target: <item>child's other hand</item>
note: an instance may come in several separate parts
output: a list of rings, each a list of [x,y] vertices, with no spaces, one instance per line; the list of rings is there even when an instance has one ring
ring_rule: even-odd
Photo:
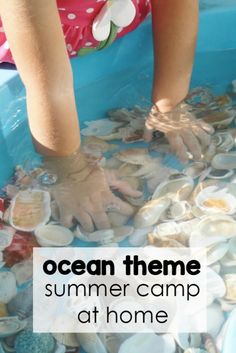
[[[188,152],[190,152],[195,160],[200,160],[203,152],[210,143],[211,141],[211,134],[215,131],[212,127],[201,120],[195,118],[188,104],[184,103],[180,103],[176,108],[169,112],[164,113],[160,112],[156,106],[154,105],[149,115],[146,120],[144,138],[147,142],[151,140],[153,131],[160,131],[164,133],[173,151],[183,163],[187,162],[189,158]]]
[[[91,232],[95,229],[110,229],[110,223],[106,212],[111,210],[129,216],[133,215],[133,209],[130,205],[114,195],[111,191],[105,174],[103,169],[88,160],[85,154],[79,152],[69,157],[49,157],[45,158],[45,165],[48,170],[58,175],[58,183],[52,187],[52,194],[58,206],[60,215],[60,221],[64,226],[71,227],[73,219],[76,219],[86,231]]]

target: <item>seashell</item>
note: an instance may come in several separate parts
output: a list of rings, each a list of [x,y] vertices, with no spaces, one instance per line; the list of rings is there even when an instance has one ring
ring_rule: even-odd
[[[156,173],[150,177],[147,181],[147,183],[148,191],[152,194],[160,183],[162,183],[170,177],[171,175],[176,173],[176,170],[171,168],[167,168],[167,167],[161,165],[159,169],[158,168],[158,173]]]
[[[153,159],[149,156],[148,151],[146,148],[133,148],[129,149],[123,150],[116,154],[115,155],[116,158],[122,162],[138,165],[144,165],[152,160]]]
[[[128,237],[132,235],[134,231],[134,227],[130,226],[123,226],[121,227],[113,228],[114,235],[113,240],[118,243],[124,240]]]
[[[225,320],[221,307],[218,303],[213,303],[207,307],[207,333],[211,335],[214,339],[217,336]],[[199,322],[199,326],[202,322],[202,318],[204,314],[204,312],[200,311],[199,312],[194,314],[194,321]]]
[[[235,117],[235,112],[230,110],[225,110],[223,111],[212,111],[203,117],[203,119],[206,123],[210,124],[217,129],[222,129],[228,127],[231,123]]]
[[[79,343],[86,353],[107,353],[107,351],[104,345],[99,337],[96,333],[79,333],[76,335]]]
[[[15,352],[18,353],[53,353],[55,348],[55,342],[51,334],[47,333],[34,333],[30,331],[27,330],[22,332],[16,337],[15,344]]]
[[[214,262],[213,264],[209,265],[211,269],[217,273],[218,274],[220,274],[222,266],[221,266],[220,262]]]
[[[33,308],[33,288],[31,284],[30,286],[29,286],[23,290],[18,292],[16,296],[9,302],[7,306],[8,310],[11,315],[17,315],[20,319],[24,319],[28,318],[32,316]]]
[[[207,265],[209,266],[215,263],[224,257],[227,252],[229,248],[229,244],[225,242],[226,243],[221,242],[223,243],[218,243],[211,246],[207,249]]]
[[[148,234],[154,229],[151,227],[146,227],[148,228],[139,229],[135,229],[133,233],[129,236],[129,242],[132,246],[137,247],[146,245]]]
[[[12,242],[13,236],[15,232],[10,230],[10,227],[4,229],[0,229],[0,251],[2,251],[9,246]]]
[[[171,175],[167,181],[165,181],[158,186],[154,192],[152,198],[154,200],[164,196],[166,197],[170,197],[171,199],[175,201],[179,201],[186,200],[191,193],[194,187],[194,182],[192,178],[181,174],[179,175],[180,174],[176,175]]]
[[[204,347],[205,348],[207,353],[219,353],[217,348],[216,345],[215,341],[212,336],[206,333],[204,334],[202,334],[202,338]]]
[[[189,348],[185,350],[184,353],[209,353],[207,351],[201,348]]]
[[[82,147],[85,152],[88,153],[98,152],[103,153],[107,152],[112,151],[118,148],[118,145],[112,144],[110,144],[103,140],[95,136],[87,136],[83,141]]]
[[[174,340],[171,335],[166,334],[162,335],[157,335],[153,333],[138,333],[140,334],[135,334],[122,343],[121,347],[120,348],[119,353],[133,353],[134,348],[135,346],[135,349],[136,353],[142,353],[147,352],[158,353],[162,352],[163,353],[175,353],[176,347]]]
[[[124,125],[124,122],[111,121],[107,119],[97,119],[99,120],[83,122],[87,127],[81,130],[81,134],[84,136],[95,136],[99,137],[113,134],[120,127]]]
[[[231,215],[235,213],[236,211],[236,197],[230,193],[230,191],[227,187],[223,188],[220,188],[222,187],[215,185],[217,186],[210,186],[206,188],[199,192],[195,200],[196,206],[201,209],[204,213],[222,213]]]
[[[220,214],[216,214],[214,215],[205,217],[199,222],[197,232],[205,238],[212,237],[214,238],[214,242],[215,242],[215,238],[219,239],[223,240],[222,239],[226,240],[236,236],[236,222],[232,217]],[[207,247],[211,244],[207,243]]]
[[[6,304],[13,298],[14,298],[17,293],[16,280],[14,274],[11,272],[8,271],[4,272],[0,272],[0,302]]]
[[[66,353],[66,347],[64,345],[57,343],[56,345],[55,352],[53,353]]]
[[[32,260],[26,260],[12,266],[11,269],[11,270],[14,274],[18,285],[22,285],[24,283],[32,279],[33,275],[33,264]]]
[[[236,302],[236,274],[234,273],[230,274],[226,274],[224,277],[224,279],[226,287],[226,292],[225,299],[228,300]]]
[[[74,236],[72,232],[68,229],[62,226],[51,224],[47,224],[49,225],[43,225],[38,227],[35,231],[35,235],[38,242],[41,246],[47,246],[45,247],[56,246],[67,246],[73,242]]]
[[[5,338],[13,335],[21,331],[25,328],[26,324],[26,322],[25,321],[21,321],[16,317],[4,317],[0,318],[0,338]]]
[[[10,224],[15,228],[22,231],[27,231],[29,232],[35,230],[37,226],[45,224],[49,221],[51,215],[50,204],[50,196],[49,192],[44,191],[40,190],[23,190],[25,191],[20,191],[12,201],[10,209]]]
[[[227,169],[231,170],[232,169],[236,169],[236,152],[234,151],[230,151],[232,152],[224,153],[220,153],[215,155],[211,162],[212,167],[216,169]]]
[[[229,250],[229,254],[232,258],[232,259],[236,260],[236,237],[235,237],[231,239],[230,238],[228,245],[229,247],[228,252]]]
[[[201,334],[199,333],[174,333],[173,336],[178,345],[184,350],[191,347],[196,348],[200,347],[201,345]]]
[[[157,223],[161,216],[167,209],[170,205],[171,203],[170,199],[166,198],[160,198],[158,199],[152,200],[148,202],[140,209],[139,210],[134,217],[134,222],[135,228],[146,228],[151,226]]]
[[[173,203],[167,211],[166,213],[167,219],[166,219],[167,221],[171,219],[172,220],[176,221],[185,220],[192,218],[191,215],[191,205],[186,201],[181,201],[177,202],[173,202]]]
[[[228,152],[234,147],[235,143],[233,136],[227,131],[228,132],[220,132],[214,135],[213,137],[213,141],[215,141],[217,149],[217,152]]]
[[[92,233],[89,233],[83,230],[81,227],[77,226],[75,231],[74,232],[75,237],[83,241],[94,242],[99,242],[105,239],[108,241],[113,239],[114,235],[114,233],[113,229],[101,230],[96,231]]]
[[[162,223],[158,224],[154,229],[154,233],[159,237],[163,237],[170,236],[179,235],[181,231],[181,229],[179,225],[175,222],[173,221],[169,221],[171,222]]]
[[[214,299],[223,298],[226,292],[226,287],[224,282],[221,276],[219,275],[209,267],[207,269],[207,279],[208,305],[212,303]]]
[[[216,169],[212,168],[209,170],[209,174],[207,176],[208,178],[213,179],[226,179],[231,177],[234,173],[234,171],[233,170],[223,169]]]
[[[182,248],[184,247],[183,244],[182,244],[176,240],[171,238],[172,237],[163,237],[159,238],[152,234],[152,233],[148,235],[149,246],[150,245],[162,248],[172,248],[170,247],[177,248]]]
[[[79,343],[78,341],[77,334],[75,333],[52,333],[52,336],[57,340],[55,341],[59,342],[59,343],[69,347],[79,347]]]
[[[202,173],[203,171],[207,169],[207,164],[204,162],[193,162],[183,170],[184,174],[185,174],[190,177],[194,179],[199,177]]]

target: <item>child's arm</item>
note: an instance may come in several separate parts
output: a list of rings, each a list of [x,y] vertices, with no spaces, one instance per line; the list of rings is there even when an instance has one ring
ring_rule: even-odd
[[[67,155],[76,151],[80,144],[79,126],[74,96],[72,72],[66,49],[65,43],[58,12],[55,0],[0,0],[0,13],[9,44],[20,75],[26,87],[28,116],[31,131],[37,151],[45,155]]]
[[[158,130],[164,132],[173,150],[183,162],[187,162],[189,150],[195,159],[200,159],[203,152],[206,147],[210,142],[210,137],[207,133],[212,133],[212,129],[208,125],[196,120],[192,114],[188,112],[187,106],[179,103],[185,98],[188,92],[191,76],[197,35],[198,25],[198,0],[152,0],[153,33],[155,62],[154,69],[153,93],[152,97],[154,108],[147,120],[146,125],[145,139],[150,141],[153,130]]]
[[[161,112],[166,112],[172,110],[181,101],[185,98],[188,92],[194,58],[195,47],[198,29],[198,0],[152,0],[153,31],[154,41],[155,65],[155,71],[153,89],[153,101]]]

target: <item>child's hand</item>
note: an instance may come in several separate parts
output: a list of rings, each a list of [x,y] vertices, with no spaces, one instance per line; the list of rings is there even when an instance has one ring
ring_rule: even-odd
[[[215,131],[211,126],[200,120],[195,118],[189,106],[185,103],[181,103],[173,110],[166,113],[161,113],[155,105],[146,120],[144,138],[147,142],[151,140],[153,131],[157,130],[163,132],[168,140],[173,151],[184,164],[189,160],[188,152],[190,152],[195,160],[199,160],[201,157],[204,150],[210,143],[211,139],[210,135]]]
[[[106,211],[115,211],[122,214],[130,216],[133,214],[133,209],[129,204],[112,194],[107,181],[104,171],[98,166],[88,161],[85,155],[81,152],[79,152],[69,157],[46,157],[45,164],[47,169],[58,175],[58,183],[52,187],[52,193],[58,206],[60,214],[60,222],[67,227],[71,227],[73,218],[77,219],[78,221],[86,231],[91,232],[95,229],[106,229],[110,228],[110,223]]]

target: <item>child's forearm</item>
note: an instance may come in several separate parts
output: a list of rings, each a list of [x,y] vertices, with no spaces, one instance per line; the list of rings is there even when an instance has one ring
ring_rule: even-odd
[[[184,99],[188,92],[191,77],[198,27],[198,0],[152,0],[153,33],[154,39],[155,68],[153,87],[153,103],[155,103],[160,111],[165,112],[172,110],[180,101]]]
[[[73,80],[71,68],[67,53],[63,34],[55,0],[42,0],[38,1],[32,0],[0,0],[0,12],[4,27],[11,50],[18,69],[26,88],[29,123],[34,142],[37,149],[40,153],[47,155],[67,155],[72,153],[79,147],[80,141],[79,127],[73,88]]]

